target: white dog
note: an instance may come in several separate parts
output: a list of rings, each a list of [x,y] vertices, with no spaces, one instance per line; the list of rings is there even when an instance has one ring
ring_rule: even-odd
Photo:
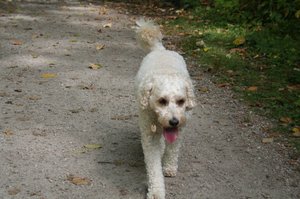
[[[195,105],[195,98],[191,81],[183,57],[177,53],[173,51],[166,50],[162,43],[162,36],[159,27],[148,21],[141,20],[137,22],[137,39],[142,48],[151,52],[143,59],[135,81],[135,86],[136,94],[139,105],[139,124],[141,132],[141,137],[148,179],[148,190],[147,199],[165,199],[165,194],[164,175],[170,177],[176,176],[178,165],[178,157],[180,142],[182,136],[188,113]]]

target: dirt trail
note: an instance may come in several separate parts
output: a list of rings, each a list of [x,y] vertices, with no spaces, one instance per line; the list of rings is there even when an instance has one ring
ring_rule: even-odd
[[[51,199],[58,198],[112,199],[125,198],[136,199],[145,197],[146,187],[146,178],[137,122],[137,109],[133,92],[133,80],[144,54],[136,45],[133,31],[130,27],[134,25],[132,16],[119,14],[114,5],[108,5],[106,10],[102,5],[83,5],[75,1],[65,3],[40,4],[28,3],[19,4],[15,14],[1,14],[0,19],[0,162],[0,199],[15,198]],[[267,125],[260,118],[249,112],[230,96],[230,92],[217,88],[203,75],[200,81],[196,67],[191,67],[191,73],[197,88],[205,86],[210,91],[206,93],[198,93],[198,105],[190,122],[181,153],[178,177],[166,179],[167,199],[229,199],[300,198],[300,181],[299,172],[293,170],[284,154],[279,154],[275,143],[260,144],[261,127]],[[95,149],[83,148],[88,144],[100,144],[101,148]],[[102,65],[98,70],[92,70],[87,67],[92,63]],[[70,176],[80,177],[79,181],[72,180]],[[112,26],[106,28],[102,26],[111,23]],[[106,45],[103,49],[97,50],[102,44]],[[87,185],[76,185],[76,183],[87,183]],[[245,121],[245,116],[251,120]]]

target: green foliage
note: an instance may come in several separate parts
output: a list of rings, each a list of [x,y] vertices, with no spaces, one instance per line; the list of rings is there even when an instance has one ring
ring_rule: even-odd
[[[281,23],[286,20],[294,19],[296,21],[296,14],[300,9],[300,0],[276,0],[278,1],[270,0],[216,0],[212,1],[208,1],[211,4],[204,4],[207,6],[214,7],[213,11],[216,12],[225,17],[229,20],[233,22],[253,22],[253,21],[265,23]],[[204,5],[203,2],[208,2],[206,1],[202,1],[182,0],[183,4],[187,4],[194,9],[198,7],[198,8]]]
[[[169,23],[176,27],[180,27],[179,31],[186,31],[190,36],[184,38],[182,42],[182,46],[187,53],[198,61],[203,69],[212,73],[216,84],[225,83],[230,84],[233,90],[241,97],[252,107],[260,113],[270,117],[277,121],[283,117],[288,117],[292,119],[292,122],[284,126],[278,121],[278,127],[273,131],[280,131],[287,135],[296,148],[300,148],[300,142],[291,136],[291,129],[296,126],[300,126],[300,39],[297,26],[292,19],[284,18],[286,24],[275,23],[257,22],[256,20],[246,23],[243,17],[234,20],[230,12],[226,13],[225,9],[220,12],[218,4],[213,8],[208,8],[198,7],[189,14],[192,18],[188,16],[179,18]],[[245,42],[237,46],[232,42],[239,37],[245,38]],[[205,41],[206,51],[197,45],[197,41]],[[238,4],[231,4],[227,2],[226,6],[229,10],[233,9]],[[248,88],[253,86],[257,87],[257,91],[249,91]],[[214,2],[219,3],[226,2],[217,0]],[[228,2],[240,3],[240,1],[230,1]]]

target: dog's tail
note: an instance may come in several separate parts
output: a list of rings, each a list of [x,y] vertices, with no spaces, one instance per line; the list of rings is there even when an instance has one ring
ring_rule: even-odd
[[[163,36],[159,28],[160,27],[156,25],[151,21],[146,21],[143,19],[139,19],[141,20],[136,21],[136,23],[138,26],[136,31],[137,35],[137,41],[139,44],[143,49],[148,51],[161,50],[165,49],[162,43],[162,40]]]

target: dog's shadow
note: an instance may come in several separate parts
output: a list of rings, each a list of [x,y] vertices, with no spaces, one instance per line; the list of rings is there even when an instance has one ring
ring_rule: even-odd
[[[122,121],[114,121],[112,122],[118,125],[110,124],[107,125],[114,125],[109,128],[105,128],[111,131],[103,134],[102,134],[100,139],[104,141],[103,145],[103,149],[101,153],[96,158],[96,166],[98,171],[99,177],[104,178],[105,186],[109,186],[111,190],[112,189],[118,189],[120,196],[132,198],[144,198],[146,191],[146,174],[143,154],[138,127],[136,122],[131,123]]]

